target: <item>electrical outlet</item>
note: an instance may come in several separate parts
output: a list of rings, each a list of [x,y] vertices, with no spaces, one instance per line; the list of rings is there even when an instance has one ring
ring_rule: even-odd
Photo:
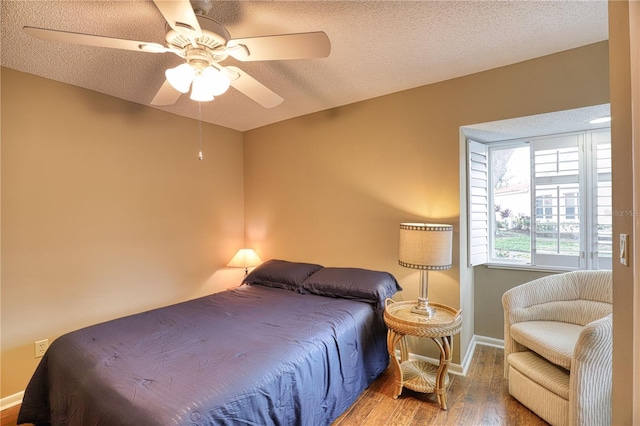
[[[38,358],[43,357],[47,349],[49,344],[48,339],[44,339],[44,340],[37,341],[34,343],[35,351],[35,358]]]

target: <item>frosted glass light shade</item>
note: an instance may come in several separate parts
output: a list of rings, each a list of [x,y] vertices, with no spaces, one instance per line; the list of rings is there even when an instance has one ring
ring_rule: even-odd
[[[182,93],[187,93],[191,86],[191,93],[190,98],[195,101],[205,102],[214,100],[214,96],[220,95],[226,92],[230,86],[230,79],[214,67],[209,66],[198,72],[194,67],[187,63],[183,63],[177,67],[165,70],[165,76],[172,87]]]
[[[213,96],[218,96],[226,92],[230,86],[230,81],[228,77],[224,75],[219,71],[211,66],[207,66],[202,72],[202,76],[206,82],[207,89],[211,94]]]
[[[196,73],[195,69],[191,65],[184,63],[174,68],[168,69],[164,72],[167,80],[171,85],[175,89],[182,93],[187,93]]]
[[[232,267],[241,267],[245,268],[258,266],[262,261],[255,251],[251,249],[243,248],[238,251],[227,265],[227,266]]]
[[[427,270],[441,270],[450,269],[452,262],[452,232],[453,228],[451,225],[416,223],[401,223],[400,228],[399,255],[399,265],[409,268]]]
[[[214,97],[211,91],[207,79],[201,74],[199,74],[194,77],[191,92],[190,99],[201,102],[212,101]]]

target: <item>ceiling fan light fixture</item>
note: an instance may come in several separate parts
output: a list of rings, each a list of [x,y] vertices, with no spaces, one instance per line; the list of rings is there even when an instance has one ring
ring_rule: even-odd
[[[191,91],[190,99],[201,102],[213,101],[214,97],[210,89],[207,79],[200,73],[194,77],[192,86]]]
[[[173,88],[182,93],[187,93],[191,84],[195,77],[196,72],[194,68],[186,62],[174,68],[167,69],[165,73],[166,78]]]
[[[208,65],[202,72],[202,76],[204,81],[206,82],[207,88],[213,96],[218,96],[226,92],[230,86],[230,81],[228,77],[213,67]]]

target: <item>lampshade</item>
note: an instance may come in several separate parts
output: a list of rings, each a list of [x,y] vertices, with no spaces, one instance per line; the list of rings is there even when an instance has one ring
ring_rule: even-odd
[[[399,255],[399,265],[409,268],[427,270],[443,270],[451,268],[452,260],[452,226],[444,224],[408,223],[401,223],[400,228]]]
[[[202,75],[207,85],[207,89],[211,94],[213,96],[218,96],[226,92],[230,86],[230,81],[228,77],[216,69],[211,66],[208,66],[202,71]]]
[[[257,266],[263,262],[256,253],[251,249],[244,248],[239,250],[236,254],[226,266],[233,267],[240,267],[247,268]]]
[[[201,102],[212,101],[214,98],[207,81],[205,77],[201,74],[197,74],[193,80],[191,92],[190,99]]]
[[[167,80],[171,85],[175,89],[182,93],[187,93],[196,73],[195,69],[187,63],[184,63],[174,68],[168,69],[164,72]]]

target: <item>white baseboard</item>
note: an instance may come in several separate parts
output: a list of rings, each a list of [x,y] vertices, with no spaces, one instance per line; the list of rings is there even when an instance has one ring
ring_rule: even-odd
[[[466,376],[467,373],[472,360],[475,349],[478,343],[477,335],[473,335],[467,350],[460,366],[461,370],[461,375]]]
[[[412,360],[422,361],[437,365],[439,364],[439,359],[436,359],[413,353],[409,352],[409,359]],[[449,366],[448,372],[455,375],[465,375],[462,368],[460,364],[450,363]],[[400,355],[400,351],[396,349],[396,355],[399,359]]]
[[[473,357],[474,352],[477,345],[481,345],[504,349],[504,341],[499,339],[483,336],[474,335],[471,340],[469,347],[461,364],[450,363],[448,371],[450,373],[456,375],[466,376]],[[412,353],[409,353],[409,359],[413,359],[420,360],[436,364],[439,364],[439,359],[432,358]],[[399,351],[396,351],[398,358],[399,356]]]
[[[473,339],[471,340],[475,340],[476,344],[493,347],[501,349],[504,349],[504,340],[483,336],[474,335]]]
[[[10,408],[17,405],[21,403],[24,395],[24,391],[22,391],[17,393],[0,399],[0,411]]]

